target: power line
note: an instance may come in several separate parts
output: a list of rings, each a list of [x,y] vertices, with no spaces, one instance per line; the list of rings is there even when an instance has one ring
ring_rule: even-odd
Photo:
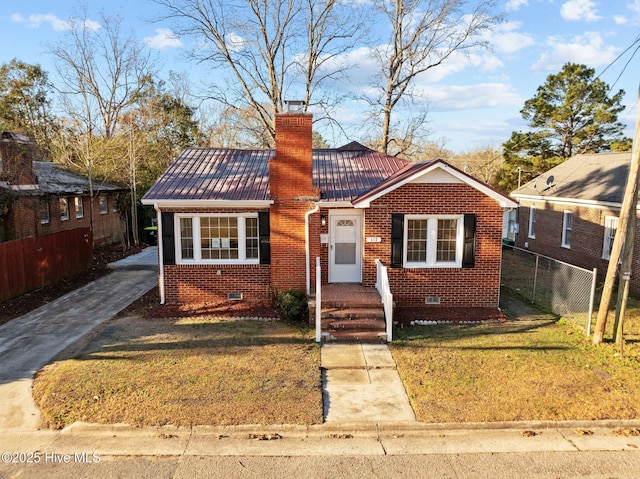
[[[602,75],[619,60],[630,50],[637,44],[640,43],[640,35],[626,48],[611,62],[605,67],[601,73],[596,76],[596,79]],[[622,70],[614,82],[611,86],[612,89],[625,71],[631,61],[640,48],[640,45],[638,45],[627,62],[625,64]]]

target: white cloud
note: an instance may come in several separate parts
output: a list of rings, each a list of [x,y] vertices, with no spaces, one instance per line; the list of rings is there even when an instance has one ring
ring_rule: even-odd
[[[159,50],[162,50],[166,48],[176,48],[182,46],[182,42],[178,36],[171,31],[173,30],[166,28],[160,28],[155,30],[157,35],[150,37],[146,37],[144,40],[145,43],[152,48],[155,48]]]
[[[628,8],[637,13],[640,14],[640,0],[634,0],[633,2],[628,5]]]
[[[563,43],[561,37],[548,37],[547,44],[551,47],[550,51],[542,54],[536,63],[532,66],[532,70],[537,72],[552,71],[559,71],[566,62],[582,63],[593,67],[610,63],[616,58],[618,49],[611,45],[604,45],[602,37],[599,32],[586,32],[582,35],[575,36],[569,43]]]
[[[528,5],[528,0],[509,0],[506,4],[505,8],[507,12],[508,11],[515,11],[519,9],[520,7],[524,5],[524,6]]]
[[[564,20],[569,21],[578,21],[582,20],[587,21],[594,21],[600,19],[601,17],[597,15],[597,11],[596,6],[593,0],[569,0],[561,6],[561,15]]]
[[[33,14],[26,18],[20,14],[13,14],[11,17],[12,22],[17,23],[24,23],[31,28],[39,28],[44,23],[48,23],[56,31],[67,31],[73,29],[78,29],[85,28],[90,31],[95,31],[102,27],[98,22],[87,19],[83,21],[81,20],[72,18],[68,20],[63,20],[53,14]]]
[[[535,41],[531,35],[526,33],[521,33],[516,31],[522,26],[522,22],[510,21],[499,25],[494,31],[486,33],[484,37],[494,48],[497,52],[509,54],[514,53],[522,49],[535,44]]]
[[[478,108],[497,108],[505,106],[520,106],[524,101],[522,97],[512,89],[510,85],[502,83],[482,83],[473,85],[423,85],[419,88],[423,96],[429,98],[429,111],[454,111]]]
[[[615,15],[614,18],[614,22],[618,25],[623,25],[627,23],[628,23],[628,19],[625,17],[621,15]]]

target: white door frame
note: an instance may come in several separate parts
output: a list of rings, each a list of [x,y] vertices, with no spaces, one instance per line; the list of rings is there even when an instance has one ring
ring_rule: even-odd
[[[362,277],[363,232],[363,215],[361,210],[352,209],[344,210],[329,210],[329,238],[328,279],[329,283],[362,283]],[[335,264],[335,231],[334,222],[341,219],[351,219],[355,221],[355,259],[356,263],[351,267],[347,267]]]

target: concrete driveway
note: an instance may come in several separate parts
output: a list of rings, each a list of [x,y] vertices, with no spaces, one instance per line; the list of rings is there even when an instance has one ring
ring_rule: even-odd
[[[40,414],[32,396],[32,385],[34,374],[57,354],[102,323],[115,315],[157,285],[157,247],[148,247],[140,253],[109,265],[113,272],[50,303],[0,326],[0,431],[27,431],[37,429],[40,423]]]

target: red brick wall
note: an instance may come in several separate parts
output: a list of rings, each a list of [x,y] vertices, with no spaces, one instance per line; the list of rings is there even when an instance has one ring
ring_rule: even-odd
[[[174,265],[164,267],[165,287],[165,303],[197,303],[226,301],[228,293],[242,293],[244,301],[263,301],[271,299],[270,280],[270,265]]]
[[[268,300],[272,297],[271,280],[271,265],[250,264],[246,265],[220,264],[213,265],[164,265],[165,293],[165,302],[170,304],[175,303],[197,303],[226,301],[228,293],[243,293],[243,300],[250,301],[263,301]],[[179,209],[167,209],[162,212],[173,212],[179,214],[226,214],[256,212],[258,210],[252,210],[232,208],[183,208]]]
[[[382,243],[364,243],[363,286],[374,286],[376,279],[375,259],[380,259],[386,266],[390,265],[391,233],[391,213],[413,214],[458,215],[466,213],[477,213],[475,268],[388,268],[393,297],[398,306],[425,305],[426,296],[439,296],[442,307],[497,307],[499,299],[501,255],[502,208],[493,200],[469,186],[460,184],[407,184],[373,202],[371,208],[365,210],[365,237],[381,237]]]
[[[83,218],[76,218],[76,214],[74,202],[74,196],[63,196],[68,199],[69,209],[69,220],[60,220],[59,197],[55,196],[44,197],[49,203],[50,219],[48,224],[40,224],[40,197],[24,197],[19,197],[13,202],[5,230],[6,240],[38,236],[81,228],[90,228],[89,196],[83,197],[84,213]],[[121,241],[122,236],[122,223],[119,212],[114,212],[113,208],[116,197],[112,194],[108,194],[108,212],[100,215],[98,198],[94,198],[93,202],[94,244],[97,245]]]
[[[619,209],[601,207],[601,208],[553,203],[544,201],[521,200],[519,211],[519,232],[516,236],[516,246],[522,248],[528,245],[529,250],[578,266],[589,269],[598,268],[598,279],[603,281],[610,261],[602,259],[605,222],[606,216],[619,216]],[[561,246],[562,241],[563,211],[571,211],[573,215],[571,248],[566,248]],[[640,271],[640,251],[636,246],[632,267],[631,291],[636,294],[640,294],[640,275],[633,272]],[[535,238],[528,238],[528,232],[530,208],[534,203],[536,207],[536,221]],[[640,221],[636,223],[636,237],[640,236]]]
[[[2,169],[0,169],[0,180],[6,181],[10,184],[15,185],[32,185],[36,183],[36,177],[33,170],[33,157],[35,150],[35,146],[19,141],[5,139],[0,142],[0,157],[2,160]]]
[[[271,280],[274,295],[281,291],[292,289],[305,292],[306,286],[305,214],[314,207],[313,199],[319,199],[319,190],[312,185],[312,116],[308,114],[276,114],[276,156],[269,161],[270,193],[274,203],[270,210]]]

